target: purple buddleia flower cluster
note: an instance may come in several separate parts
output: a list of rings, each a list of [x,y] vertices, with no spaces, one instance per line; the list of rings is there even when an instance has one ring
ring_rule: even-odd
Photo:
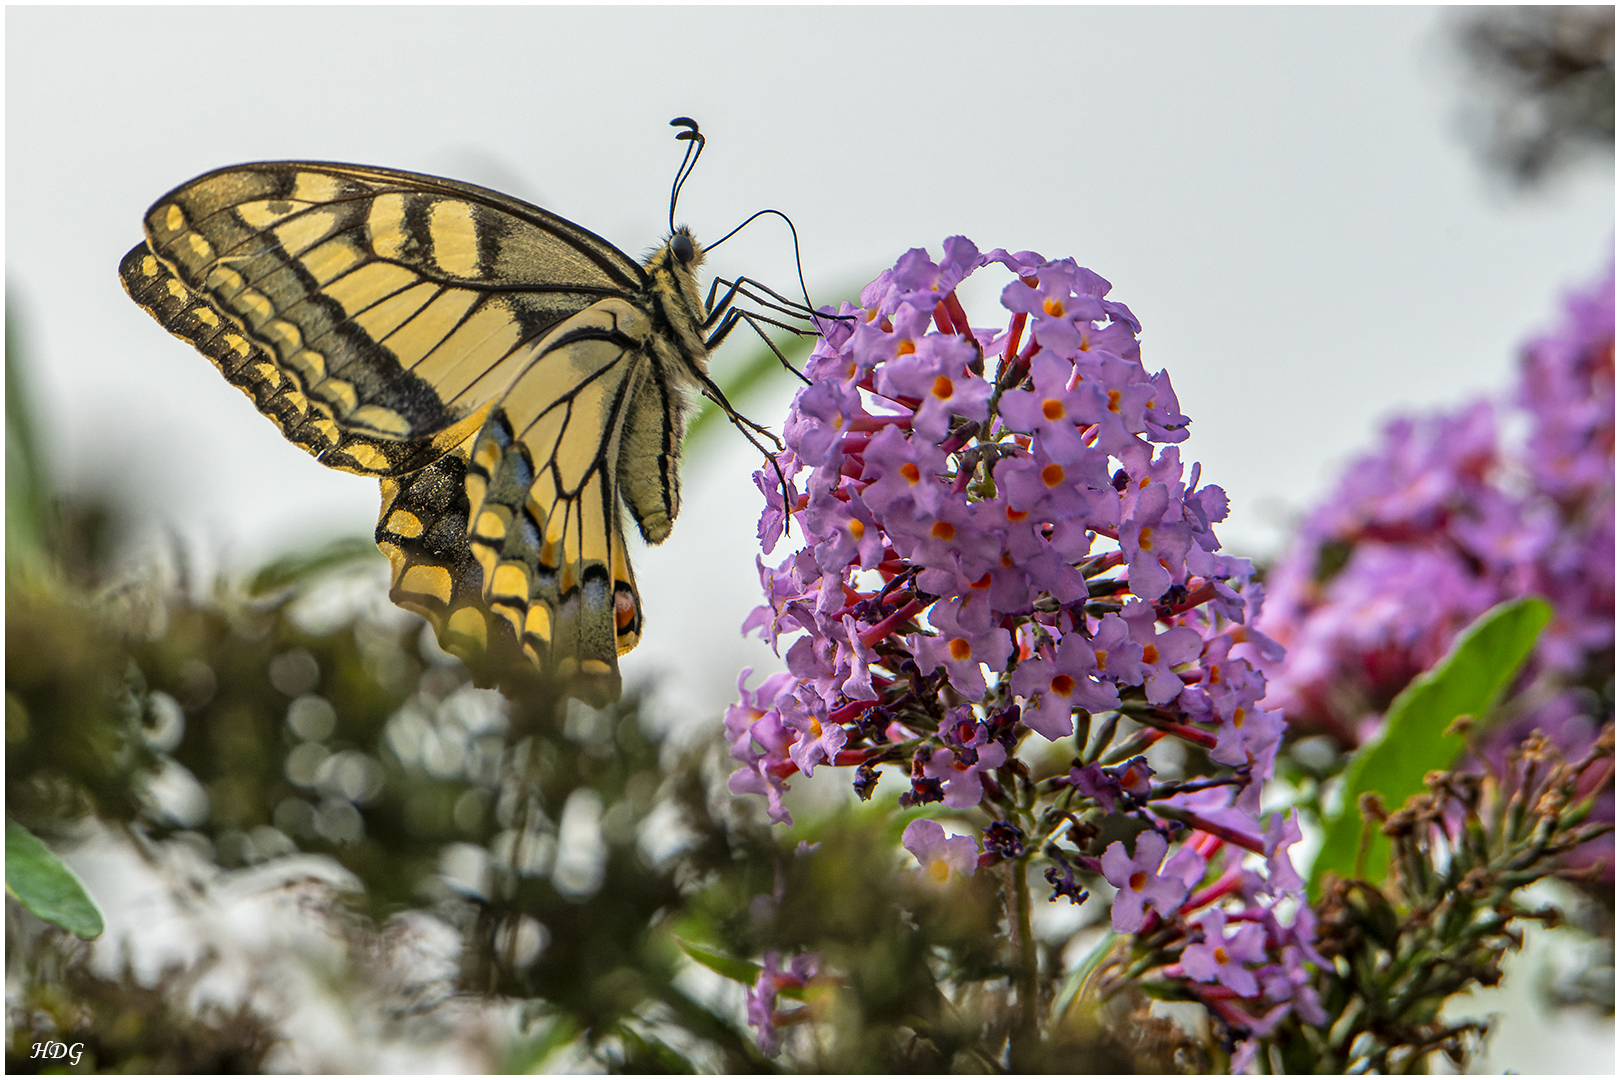
[[[1152,937],[1153,950],[1173,955],[1172,962],[1142,976],[1180,984],[1181,994],[1202,1002],[1225,1026],[1237,1045],[1232,1071],[1241,1072],[1263,1039],[1291,1015],[1312,1026],[1328,1022],[1308,964],[1324,969],[1330,965],[1315,949],[1316,915],[1304,901],[1304,883],[1291,861],[1288,849],[1302,838],[1297,811],[1269,814],[1264,830],[1255,837],[1252,818],[1216,803],[1205,807],[1198,826],[1172,853],[1160,832],[1144,832],[1137,837],[1134,853],[1128,855],[1122,842],[1112,843],[1101,859],[1103,875],[1117,889],[1111,920],[1114,930]],[[1277,915],[1284,902],[1295,911],[1291,922],[1284,923]]]
[[[1006,862],[1016,874],[1041,868],[1057,899],[1085,902],[1084,882],[1112,881],[1114,929],[1185,927],[1187,946],[1237,958],[1177,974],[1206,990],[1247,1033],[1292,1001],[1302,962],[1316,962],[1308,920],[1281,925],[1272,908],[1299,892],[1280,818],[1262,825],[1259,798],[1284,733],[1282,713],[1257,707],[1267,690],[1257,662],[1282,650],[1252,626],[1263,598],[1248,561],[1223,554],[1213,527],[1227,517],[1227,496],[1180,459],[1188,426],[1166,372],[1151,373],[1141,364],[1138,321],[1100,276],[1072,261],[979,248],[954,236],[938,262],[914,248],[863,290],[860,304],[827,311],[784,430],[786,450],[755,478],[767,502],[758,531],[765,555],[794,530],[805,542],[779,563],[758,562],[766,601],[745,623],[785,656],[787,669],[749,688],[746,670],[724,722],[736,760],[730,790],[765,797],[772,822],[792,824],[782,798],[793,775],[823,766],[855,767],[854,790],[867,800],[887,775],[902,809],[942,804],[943,815],[979,835],[947,835],[938,821],[914,820],[903,837],[926,879],[940,883]],[[954,290],[970,275],[995,264],[1010,272],[999,326],[973,327]],[[1143,753],[1163,738],[1186,743],[1197,774],[1157,776]],[[1135,841],[1099,846],[1102,818],[1128,819]],[[1214,941],[1216,922],[1236,929],[1230,946]]]
[[[1286,659],[1262,659],[1270,683],[1265,705],[1282,710],[1297,734],[1325,734],[1348,749],[1377,732],[1385,708],[1409,681],[1442,657],[1462,627],[1500,601],[1535,593],[1548,599],[1555,610],[1524,681],[1534,690],[1520,695],[1484,748],[1493,763],[1538,727],[1570,756],[1585,750],[1611,714],[1614,625],[1614,280],[1612,257],[1608,270],[1590,286],[1568,296],[1560,328],[1531,342],[1523,352],[1518,389],[1505,404],[1480,400],[1452,413],[1391,421],[1377,450],[1351,464],[1332,496],[1306,518],[1291,549],[1268,576],[1269,600],[1260,626],[1288,649]],[[1497,430],[1527,422],[1529,437],[1517,448]],[[1593,816],[1612,819],[1612,795],[1609,804]]]

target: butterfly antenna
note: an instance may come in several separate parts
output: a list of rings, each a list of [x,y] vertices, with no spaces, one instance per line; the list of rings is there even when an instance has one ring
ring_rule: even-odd
[[[705,251],[712,251],[740,231],[754,220],[764,215],[774,215],[781,218],[788,226],[792,238],[795,255],[796,270],[806,310],[810,313],[806,318],[820,329],[819,316],[809,297],[803,274],[799,240],[795,227],[789,216],[777,209],[766,209],[757,212],[715,242],[706,246]]]
[[[696,121],[688,117],[677,117],[670,122],[671,126],[684,129],[675,136],[677,140],[687,142],[686,153],[678,170],[672,189],[669,214],[669,229],[672,235],[675,230],[675,211],[682,186],[695,167],[707,140],[700,131]]]

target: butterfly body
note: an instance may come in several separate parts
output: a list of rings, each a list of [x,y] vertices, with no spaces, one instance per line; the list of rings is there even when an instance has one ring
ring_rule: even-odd
[[[703,250],[682,229],[640,266],[600,237],[545,211],[483,188],[419,174],[341,164],[279,162],[242,165],[205,174],[158,200],[145,216],[147,239],[124,257],[120,273],[130,296],[166,328],[204,353],[286,436],[328,466],[380,478],[383,500],[375,539],[393,567],[393,600],[428,617],[446,646],[467,656],[515,649],[589,702],[619,695],[618,656],[638,643],[643,619],[620,523],[624,508],[650,543],[666,539],[679,509],[678,456],[689,404],[708,382],[708,321],[696,276]]]

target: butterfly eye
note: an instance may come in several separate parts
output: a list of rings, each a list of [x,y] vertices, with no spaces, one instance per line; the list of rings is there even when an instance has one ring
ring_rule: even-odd
[[[694,245],[690,237],[684,233],[678,233],[672,238],[670,246],[675,256],[683,265],[691,263],[695,255]]]

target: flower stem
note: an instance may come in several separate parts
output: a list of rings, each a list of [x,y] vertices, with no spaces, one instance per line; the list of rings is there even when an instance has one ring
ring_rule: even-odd
[[[1039,1037],[1038,1026],[1038,958],[1032,931],[1032,906],[1027,874],[1027,859],[1020,859],[1009,862],[1014,903],[1012,912],[1017,953],[1015,964],[1018,1014],[1010,1046],[1012,1067],[1018,1072],[1021,1061],[1036,1052]]]

